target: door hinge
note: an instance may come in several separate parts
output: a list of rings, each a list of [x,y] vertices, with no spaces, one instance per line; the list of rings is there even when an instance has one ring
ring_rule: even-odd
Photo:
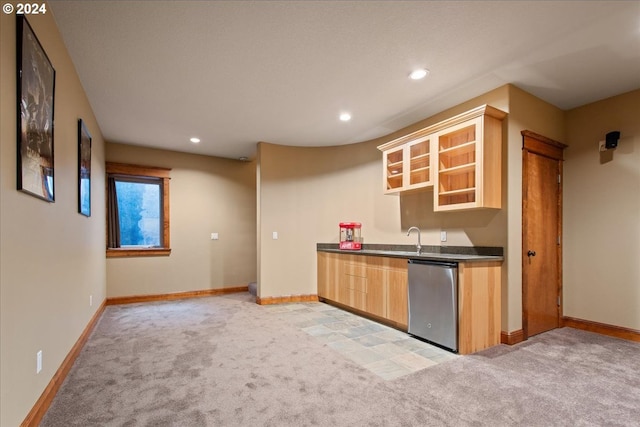
[[[557,299],[557,305],[559,308],[560,304],[560,296],[558,296]]]
[[[559,235],[557,238],[557,245],[560,245],[561,243],[561,238]]]
[[[561,176],[562,175],[558,174],[558,184],[561,184]]]

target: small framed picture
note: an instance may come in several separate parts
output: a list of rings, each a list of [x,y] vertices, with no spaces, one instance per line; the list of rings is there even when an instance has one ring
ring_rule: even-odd
[[[78,119],[78,210],[80,214],[89,217],[91,216],[91,151],[92,139],[82,119]]]
[[[55,71],[41,44],[23,14],[17,16],[16,34],[17,44],[17,112],[18,116],[17,143],[17,189],[49,202],[54,202],[54,111]]]

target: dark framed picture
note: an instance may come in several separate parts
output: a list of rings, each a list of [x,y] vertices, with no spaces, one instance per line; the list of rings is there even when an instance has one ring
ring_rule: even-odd
[[[18,128],[17,155],[17,189],[49,202],[54,202],[54,110],[55,70],[31,27],[23,15],[17,15],[16,33],[17,45],[17,124]]]
[[[89,217],[91,216],[91,149],[92,139],[82,119],[78,119],[78,210],[80,214]]]

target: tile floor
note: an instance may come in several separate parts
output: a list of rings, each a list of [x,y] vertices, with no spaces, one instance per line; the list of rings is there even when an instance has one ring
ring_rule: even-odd
[[[385,380],[394,379],[460,356],[413,338],[405,333],[324,303],[293,303],[268,306],[264,307],[270,312],[276,313],[294,325]]]

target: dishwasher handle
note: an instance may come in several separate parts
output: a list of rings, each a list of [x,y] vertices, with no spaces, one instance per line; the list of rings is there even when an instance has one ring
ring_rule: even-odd
[[[409,259],[408,262],[410,264],[414,264],[429,265],[438,266],[446,268],[455,268],[459,267],[457,262],[443,261],[430,260],[418,259]]]

